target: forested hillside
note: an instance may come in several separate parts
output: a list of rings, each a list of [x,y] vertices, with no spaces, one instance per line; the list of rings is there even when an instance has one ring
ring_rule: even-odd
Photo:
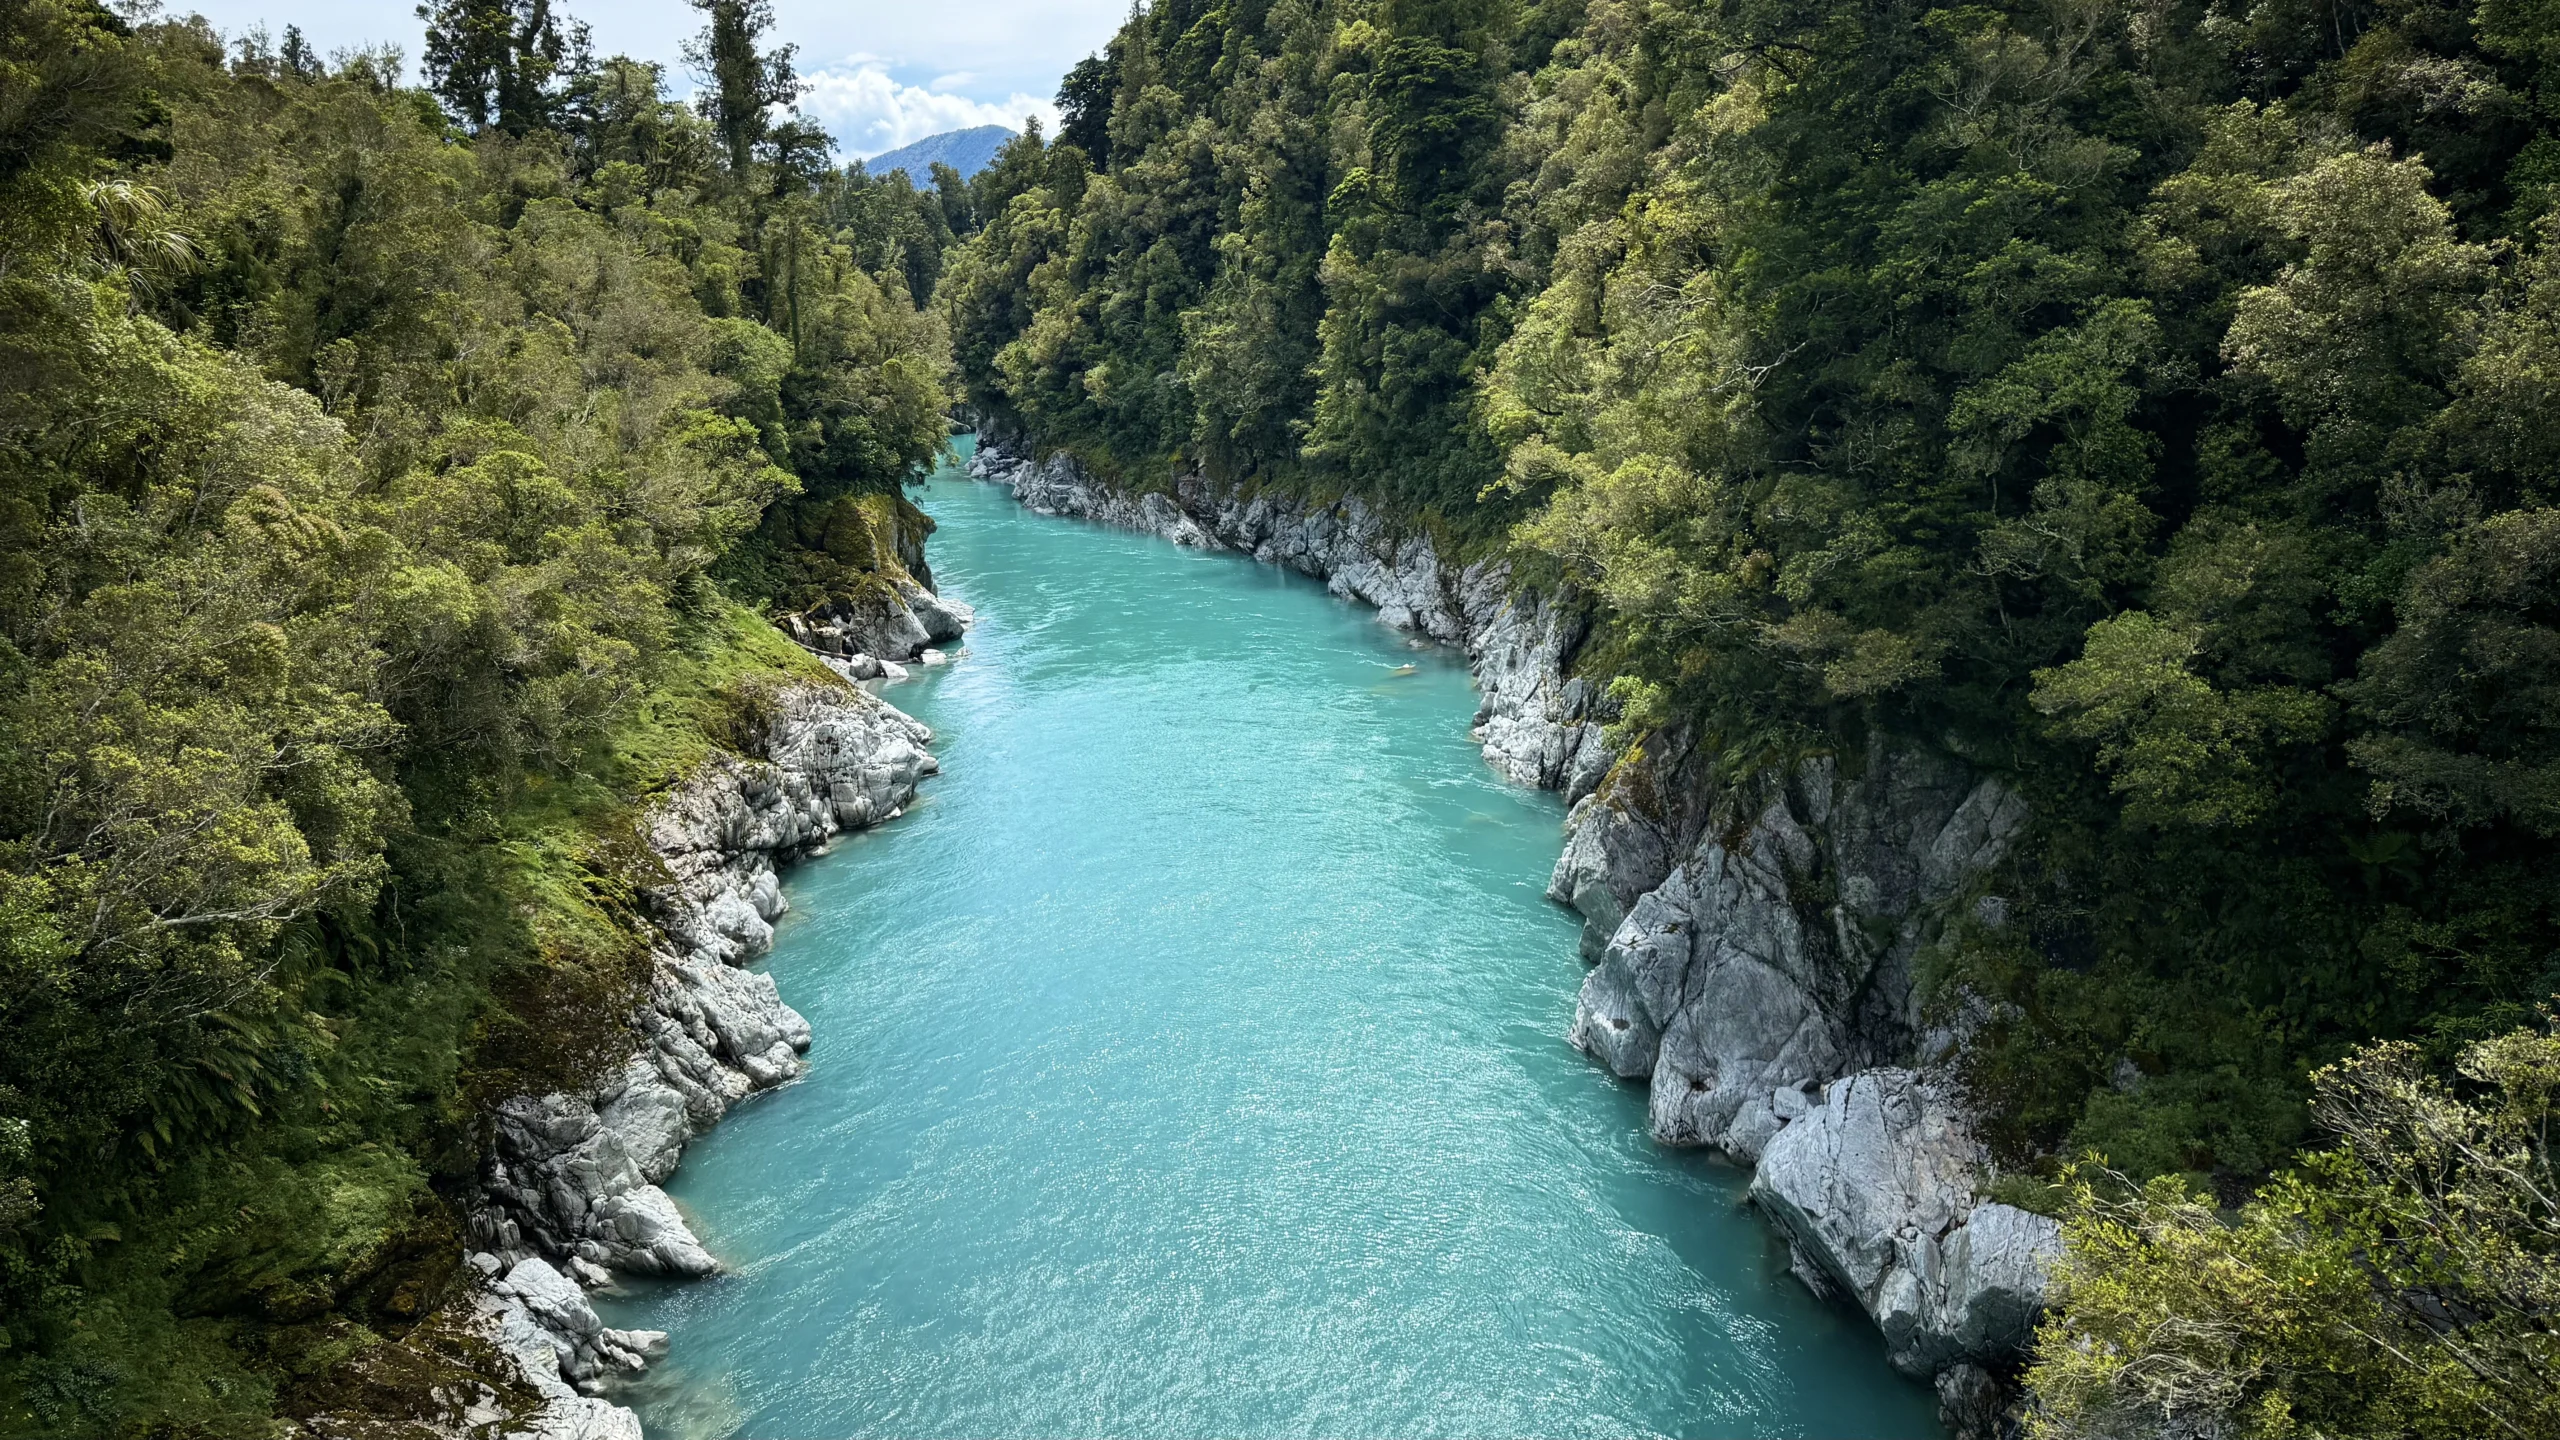
[[[588,55],[582,32],[543,3],[447,0],[428,15],[425,89],[394,51],[315,57],[295,32],[220,40],[199,21],[138,21],[85,0],[0,5],[0,1433],[271,1435],[274,1415],[400,1401],[343,1392],[341,1366],[440,1303],[462,1255],[456,1215],[495,1099],[581,1082],[633,1046],[625,1019],[648,975],[635,905],[656,864],[635,834],[636,805],[733,733],[777,679],[833,681],[748,607],[798,607],[864,582],[885,541],[921,539],[898,486],[945,443],[947,343],[924,298],[966,200],[837,170],[820,133],[790,116],[790,54],[762,46],[763,6],[705,2],[700,106],[675,104],[657,66]]]
[[[1578,663],[1614,696],[1629,743],[1695,747],[1737,795],[1808,755],[1858,756],[1876,733],[1947,751],[2016,785],[2036,827],[1994,884],[2006,914],[1955,925],[1926,958],[1937,1012],[1968,1027],[1960,1067],[2019,1200],[2062,1212],[2080,1156],[2113,1167],[2078,1197],[2079,1313],[2047,1346],[2054,1433],[2103,1433],[2146,1404],[2224,1415],[2232,1433],[2553,1433],[2556,1215],[2546,1143],[2555,1063],[2537,1017],[2560,983],[2560,179],[2560,16],[2506,0],[2304,5],[2082,0],[1947,8],[1842,0],[1158,0],[1067,79],[1061,134],[1017,140],[982,179],[986,229],[951,261],[941,291],[969,399],[989,421],[1140,489],[1175,476],[1364,495],[1592,603],[1601,629]],[[2309,1148],[2326,1157],[2232,1230],[2214,1219]]]

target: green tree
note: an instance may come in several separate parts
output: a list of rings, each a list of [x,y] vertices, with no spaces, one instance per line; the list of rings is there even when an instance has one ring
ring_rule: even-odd
[[[476,130],[493,126],[518,136],[549,123],[558,83],[573,83],[590,63],[588,31],[581,21],[564,26],[553,15],[549,0],[441,0],[417,6],[417,16],[426,26],[423,66],[429,85],[449,111]],[[288,30],[287,47],[300,48],[299,31]],[[309,63],[306,51],[296,68]]]
[[[772,129],[769,118],[774,107],[794,104],[803,90],[792,64],[797,46],[758,48],[775,23],[769,0],[687,0],[706,17],[705,28],[683,46],[683,57],[706,84],[696,105],[722,136],[731,173],[742,177]]]
[[[770,187],[729,184],[717,134],[628,58],[542,79],[543,99],[403,88],[395,59],[370,52],[320,74],[306,56],[224,45],[201,22],[129,22],[90,4],[0,7],[0,1426],[0,1431],[260,1435],[351,1383],[343,1367],[448,1298],[459,1241],[445,1193],[468,1181],[485,1107],[508,1094],[580,1084],[624,1056],[646,972],[633,809],[716,746],[737,692],[813,673],[724,583],[821,573],[827,585],[885,584],[921,554],[801,554],[795,498],[861,496],[911,543],[924,522],[893,493],[943,443],[947,361],[938,325],[911,303],[889,238],[820,155],[769,144]],[[461,1383],[428,1364],[418,1387]]]
[[[2272,1437],[2301,1435],[2546,1436],[2560,1433],[2560,1181],[2552,1153],[2554,1102],[2560,1100],[2560,1036],[2526,1028],[2468,1047],[2451,1086],[2408,1045],[2377,1045],[2317,1074],[2315,1110],[2329,1143],[2228,1219],[2172,1178],[2131,1191],[2120,1177],[2089,1171],[2075,1191],[2067,1257],[2054,1276],[2060,1306],[2038,1334],[2031,1433],[2052,1438],[2177,1431]]]
[[[1059,140],[1082,149],[1097,168],[1108,168],[1110,153],[1109,125],[1119,88],[1118,67],[1110,53],[1085,57],[1067,72],[1056,97],[1062,119]]]

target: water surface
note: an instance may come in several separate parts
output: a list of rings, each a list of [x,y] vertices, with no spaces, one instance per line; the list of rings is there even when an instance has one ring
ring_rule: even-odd
[[[1785,1273],[1785,1249],[1743,1205],[1739,1171],[1647,1141],[1641,1099],[1563,1042],[1579,978],[1573,918],[1541,898],[1560,843],[1557,799],[1503,784],[1466,736],[1476,703],[1459,656],[1415,646],[1311,582],[1242,560],[1022,511],[998,488],[942,477],[927,492],[937,579],[981,616],[957,662],[889,694],[936,729],[944,772],[906,816],[794,871],[771,970],[817,1034],[806,1080],[743,1108],[691,1149],[670,1190],[733,1274],[645,1289],[608,1306],[608,1323],[673,1331],[673,1352],[631,1396],[656,1437],[1935,1436],[1930,1396],[1892,1373],[1861,1317],[1814,1301]]]

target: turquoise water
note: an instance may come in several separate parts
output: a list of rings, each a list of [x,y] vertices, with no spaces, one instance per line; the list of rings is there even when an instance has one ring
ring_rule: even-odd
[[[998,488],[939,478],[926,493],[937,579],[981,616],[957,663],[888,693],[935,729],[945,772],[906,816],[794,871],[771,970],[817,1034],[806,1081],[743,1108],[691,1149],[670,1190],[732,1273],[617,1300],[607,1323],[673,1331],[673,1353],[632,1396],[654,1436],[1114,1436],[1937,1435],[1931,1396],[1891,1373],[1862,1318],[1808,1297],[1730,1167],[1648,1143],[1640,1092],[1611,1080],[1563,1041],[1580,977],[1573,919],[1541,897],[1560,843],[1557,799],[1504,785],[1467,739],[1476,701],[1458,656],[1412,645],[1312,583],[1242,559],[1023,512]]]

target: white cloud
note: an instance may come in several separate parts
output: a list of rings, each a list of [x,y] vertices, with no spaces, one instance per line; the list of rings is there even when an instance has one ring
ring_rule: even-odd
[[[936,77],[928,83],[928,88],[937,91],[949,91],[964,88],[974,83],[978,77],[972,72],[962,71]]]
[[[1059,113],[1051,100],[1017,92],[1001,102],[988,102],[895,81],[872,57],[854,57],[850,65],[803,74],[810,87],[800,101],[802,112],[824,124],[848,153],[866,158],[938,133],[992,124],[1020,131],[1025,115],[1037,116],[1049,133],[1055,133]]]

